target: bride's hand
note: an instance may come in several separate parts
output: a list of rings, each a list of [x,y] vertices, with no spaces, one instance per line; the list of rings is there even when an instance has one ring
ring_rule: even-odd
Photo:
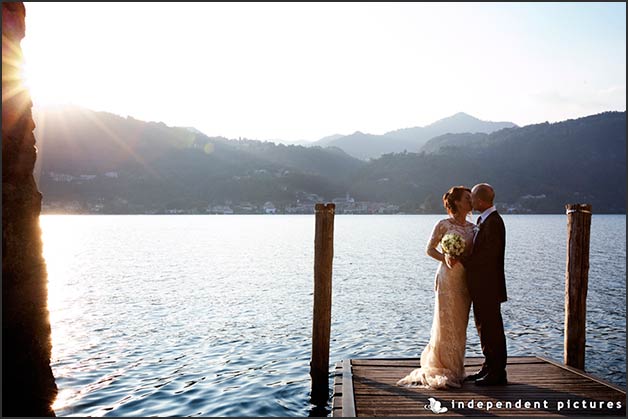
[[[453,268],[459,261],[458,259],[454,258],[447,254],[445,254],[445,262],[447,266],[451,269],[453,269]]]

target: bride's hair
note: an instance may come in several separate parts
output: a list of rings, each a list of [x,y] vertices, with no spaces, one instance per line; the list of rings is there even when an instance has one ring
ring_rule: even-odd
[[[459,201],[465,191],[471,193],[470,189],[464,186],[456,186],[449,189],[443,196],[443,203],[444,207],[449,214],[456,214],[458,210],[456,206],[455,201]]]

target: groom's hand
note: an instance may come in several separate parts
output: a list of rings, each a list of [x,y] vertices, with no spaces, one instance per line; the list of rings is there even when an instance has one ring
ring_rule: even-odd
[[[445,254],[445,262],[447,266],[451,269],[459,262],[459,260],[450,256],[449,254]]]

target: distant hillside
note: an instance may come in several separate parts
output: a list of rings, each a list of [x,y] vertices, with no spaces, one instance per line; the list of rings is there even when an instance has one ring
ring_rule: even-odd
[[[394,152],[418,152],[426,142],[432,138],[449,133],[490,133],[505,128],[517,127],[512,122],[497,122],[483,121],[464,113],[458,113],[450,117],[442,119],[424,127],[406,128],[388,132],[382,135],[372,135],[359,132],[346,136],[338,136],[327,137],[318,141],[316,145],[332,145],[342,149],[352,156],[365,160],[379,157],[384,154]]]
[[[239,141],[216,137],[211,138],[187,128],[172,128],[162,123],[146,122],[102,112],[96,112],[74,107],[35,109],[34,116],[37,126],[35,133],[39,152],[36,171],[45,202],[79,202],[102,203],[105,212],[142,212],[148,208],[160,211],[172,208],[191,209],[233,202],[245,202],[261,205],[268,201],[278,204],[292,203],[300,196],[316,193],[331,197],[343,195],[348,187],[346,183],[347,175],[365,164],[336,148],[304,147],[245,140]]]
[[[493,184],[497,191],[497,200],[518,210],[526,209],[538,212],[562,212],[565,203],[580,202],[592,203],[595,212],[614,212],[625,213],[626,199],[626,112],[607,112],[601,114],[552,124],[546,123],[502,130],[487,134],[458,134],[441,136],[430,141],[421,153],[388,154],[364,166],[355,176],[353,194],[402,204],[406,209],[417,208],[427,211],[438,211],[441,207],[440,197],[447,188],[455,184],[471,185],[484,181]]]
[[[320,146],[328,146],[331,142],[341,138],[345,136],[344,135],[338,134],[334,134],[325,137],[315,142],[315,145]]]
[[[194,127],[177,127],[179,128],[183,128],[195,134],[200,134],[205,135],[204,133]]]
[[[366,134],[358,131],[350,135],[344,136],[328,142],[326,146],[332,146],[343,150],[348,154],[356,158],[364,160],[381,156],[383,154],[393,152],[400,152],[404,150],[408,150],[411,145],[404,141],[400,141],[386,136]]]
[[[502,211],[563,213],[565,203],[592,203],[595,213],[611,212],[626,213],[626,112],[609,112],[567,121],[501,129],[488,134],[445,134],[428,141],[420,152],[387,153],[368,162],[354,158],[338,147],[306,147],[248,140],[230,140],[220,137],[210,137],[188,128],[179,128],[78,108],[34,109],[38,152],[36,174],[45,207],[73,212],[144,213],[176,211],[204,213],[214,206],[231,206],[236,211],[261,211],[265,203],[283,213],[289,206],[311,214],[313,203],[349,196],[356,201],[399,206],[399,210],[410,213],[443,213],[441,196],[452,185],[488,182],[496,187],[498,205]],[[377,143],[381,138],[357,132],[345,141]]]
[[[488,142],[489,134],[481,133],[459,133],[457,134],[446,134],[433,138],[425,143],[421,148],[420,151],[428,153],[434,153],[445,147],[478,147],[484,145],[487,140]]]
[[[484,121],[462,112],[461,112],[446,118],[442,119],[424,127],[407,128],[389,132],[384,135],[413,142],[420,147],[428,140],[437,136],[449,133],[491,133],[506,128],[518,127],[513,122],[498,122]]]

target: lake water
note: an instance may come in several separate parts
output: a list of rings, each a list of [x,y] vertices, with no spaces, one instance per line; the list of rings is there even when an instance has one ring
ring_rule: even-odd
[[[49,303],[53,342],[52,367],[60,393],[54,407],[58,416],[307,416],[313,408],[309,403],[315,215],[121,215],[40,216],[49,278]],[[433,284],[437,262],[425,255],[424,248],[433,226],[443,215],[336,215],[330,364],[349,357],[418,357],[429,339],[434,299]],[[563,348],[566,229],[566,215],[505,215],[507,238],[506,271],[509,301],[502,306],[509,356],[542,355],[562,362]],[[592,219],[587,317],[586,370],[616,384],[626,386],[626,232],[625,215],[594,215]],[[472,316],[468,328],[467,356],[482,356]]]

